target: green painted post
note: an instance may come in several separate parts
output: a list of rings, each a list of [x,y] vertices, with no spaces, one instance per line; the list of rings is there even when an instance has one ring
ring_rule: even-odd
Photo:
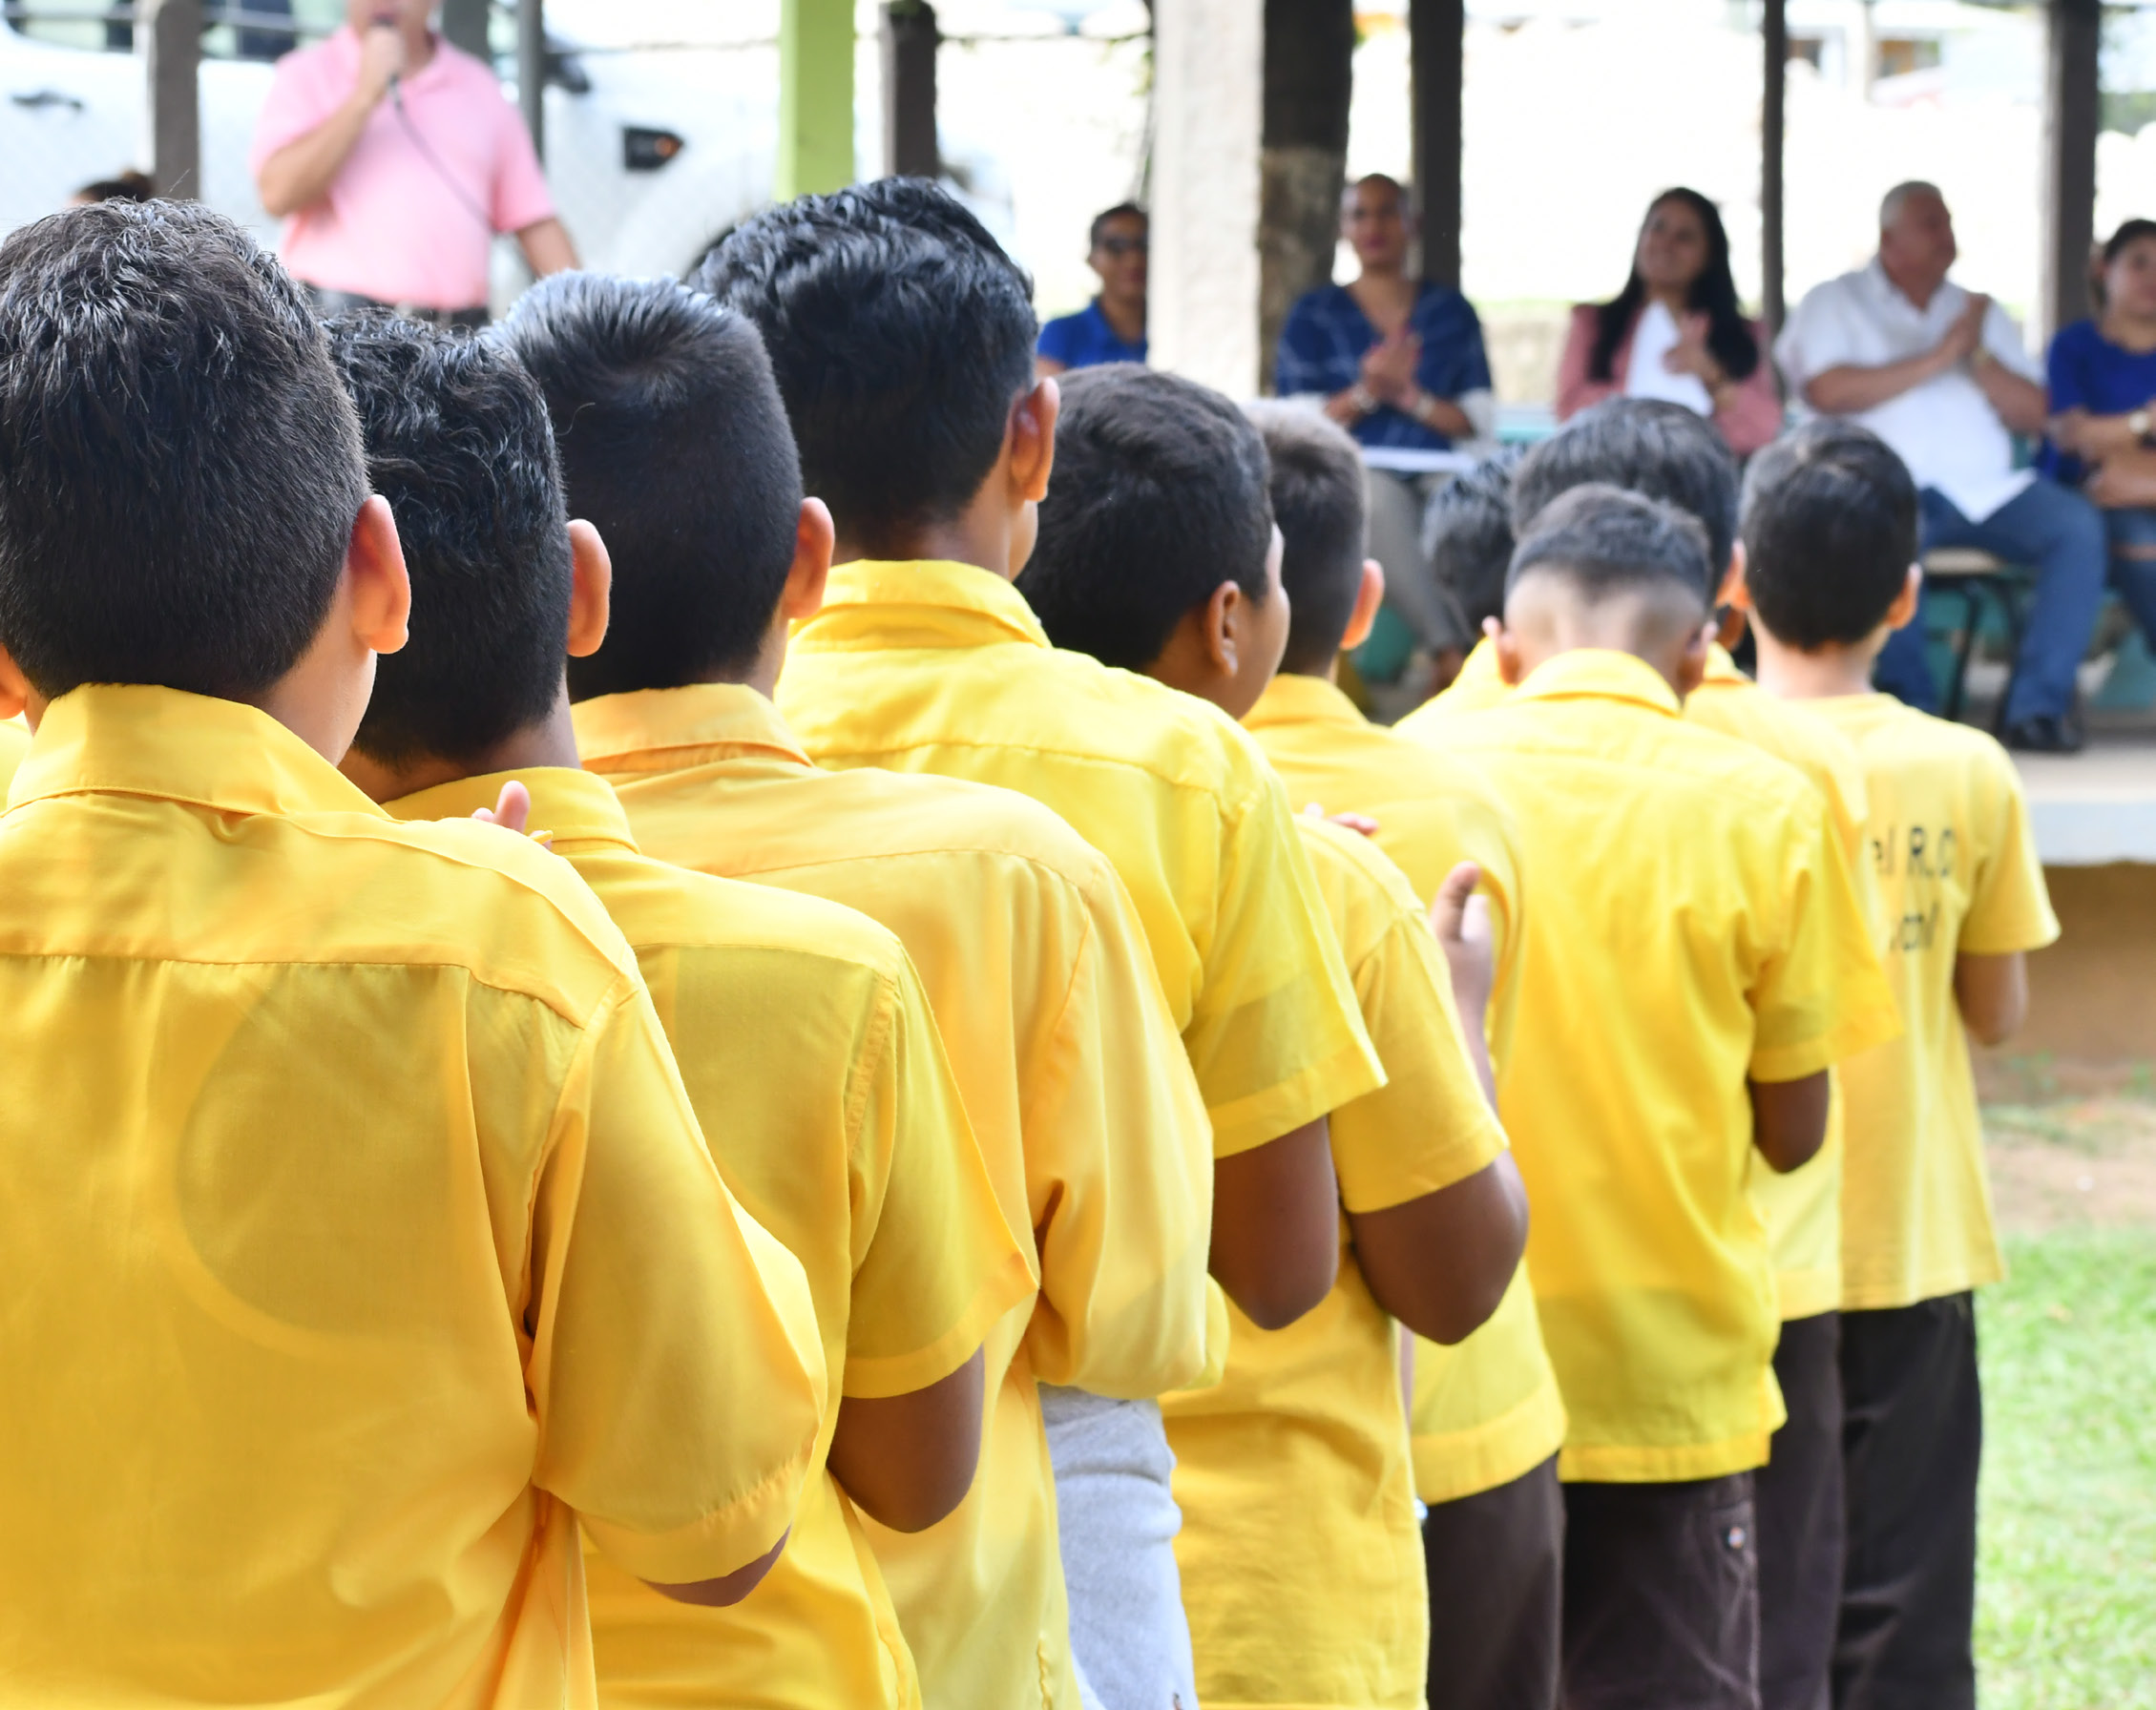
[[[855,42],[853,0],[781,0],[779,141],[774,192],[780,200],[842,188],[854,179],[854,74]]]

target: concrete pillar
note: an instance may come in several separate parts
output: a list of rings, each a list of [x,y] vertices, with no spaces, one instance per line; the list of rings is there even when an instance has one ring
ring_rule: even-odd
[[[199,72],[203,13],[201,0],[143,0],[137,35],[146,55],[145,79],[151,179],[159,198],[193,198],[200,195],[200,141]]]
[[[936,177],[940,170],[937,133],[936,54],[940,38],[934,8],[925,0],[892,0],[882,9],[880,38],[883,75],[884,171],[888,176]]]
[[[2090,313],[2089,260],[2093,240],[2097,141],[2100,122],[2099,57],[2101,27],[2100,0],[2050,0],[2048,10],[2044,117],[2042,288],[2043,338]]]
[[[1266,0],[1262,143],[1260,354],[1263,383],[1269,391],[1278,332],[1296,298],[1330,282],[1338,234],[1352,88],[1353,0]]]
[[[1148,324],[1150,362],[1243,398],[1254,393],[1259,383],[1260,224],[1264,0],[1155,0],[1154,123]]]
[[[517,0],[516,8],[519,104],[534,148],[542,162],[545,157],[544,94],[546,74],[544,0]]]
[[[1420,213],[1422,276],[1457,287],[1461,279],[1462,172],[1465,0],[1410,0],[1413,185]]]
[[[774,192],[780,200],[839,189],[854,180],[854,15],[852,0],[781,0],[779,136]]]
[[[1763,94],[1761,112],[1761,170],[1760,198],[1762,265],[1761,310],[1769,340],[1778,333],[1786,318],[1786,276],[1784,209],[1787,64],[1788,58],[1787,0],[1763,0]]]

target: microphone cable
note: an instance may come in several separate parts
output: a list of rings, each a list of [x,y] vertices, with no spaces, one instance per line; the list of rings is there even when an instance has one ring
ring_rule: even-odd
[[[462,206],[477,219],[492,239],[497,236],[492,215],[474,200],[428,141],[408,112],[403,98],[400,74],[395,74],[389,80],[389,96],[399,124],[429,168]]]

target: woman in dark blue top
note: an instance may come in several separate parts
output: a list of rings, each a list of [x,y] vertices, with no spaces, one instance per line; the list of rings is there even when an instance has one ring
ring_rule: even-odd
[[[2065,485],[2077,487],[2103,510],[2110,541],[2110,578],[2152,646],[2156,649],[2156,220],[2130,219],[2104,245],[2099,319],[2073,323],[2055,335],[2048,355],[2049,398],[2054,426],[2041,459],[2047,472]]]
[[[1133,204],[1123,203],[1098,215],[1092,223],[1088,263],[1101,281],[1102,291],[1084,310],[1050,321],[1042,329],[1036,344],[1036,376],[1043,377],[1078,368],[1118,362],[1144,363],[1147,355],[1146,314],[1149,236],[1148,215]]]

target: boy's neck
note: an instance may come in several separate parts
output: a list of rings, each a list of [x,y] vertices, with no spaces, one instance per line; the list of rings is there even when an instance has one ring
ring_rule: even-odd
[[[833,566],[866,559],[890,562],[950,561],[979,567],[1007,580],[1015,580],[1020,565],[1014,565],[1012,519],[1006,507],[985,507],[978,496],[964,511],[953,517],[877,531],[872,536],[842,529],[836,535],[832,556]]]
[[[546,718],[513,732],[500,742],[465,760],[422,754],[392,767],[377,761],[355,746],[340,767],[348,779],[377,803],[385,803],[470,778],[550,768],[580,768],[565,684]]]
[[[1779,698],[1791,700],[1822,699],[1871,694],[1873,666],[1888,634],[1883,628],[1878,635],[1855,645],[1832,645],[1813,651],[1801,651],[1777,640],[1759,623],[1755,614],[1752,625],[1757,654],[1756,679],[1761,687]]]

